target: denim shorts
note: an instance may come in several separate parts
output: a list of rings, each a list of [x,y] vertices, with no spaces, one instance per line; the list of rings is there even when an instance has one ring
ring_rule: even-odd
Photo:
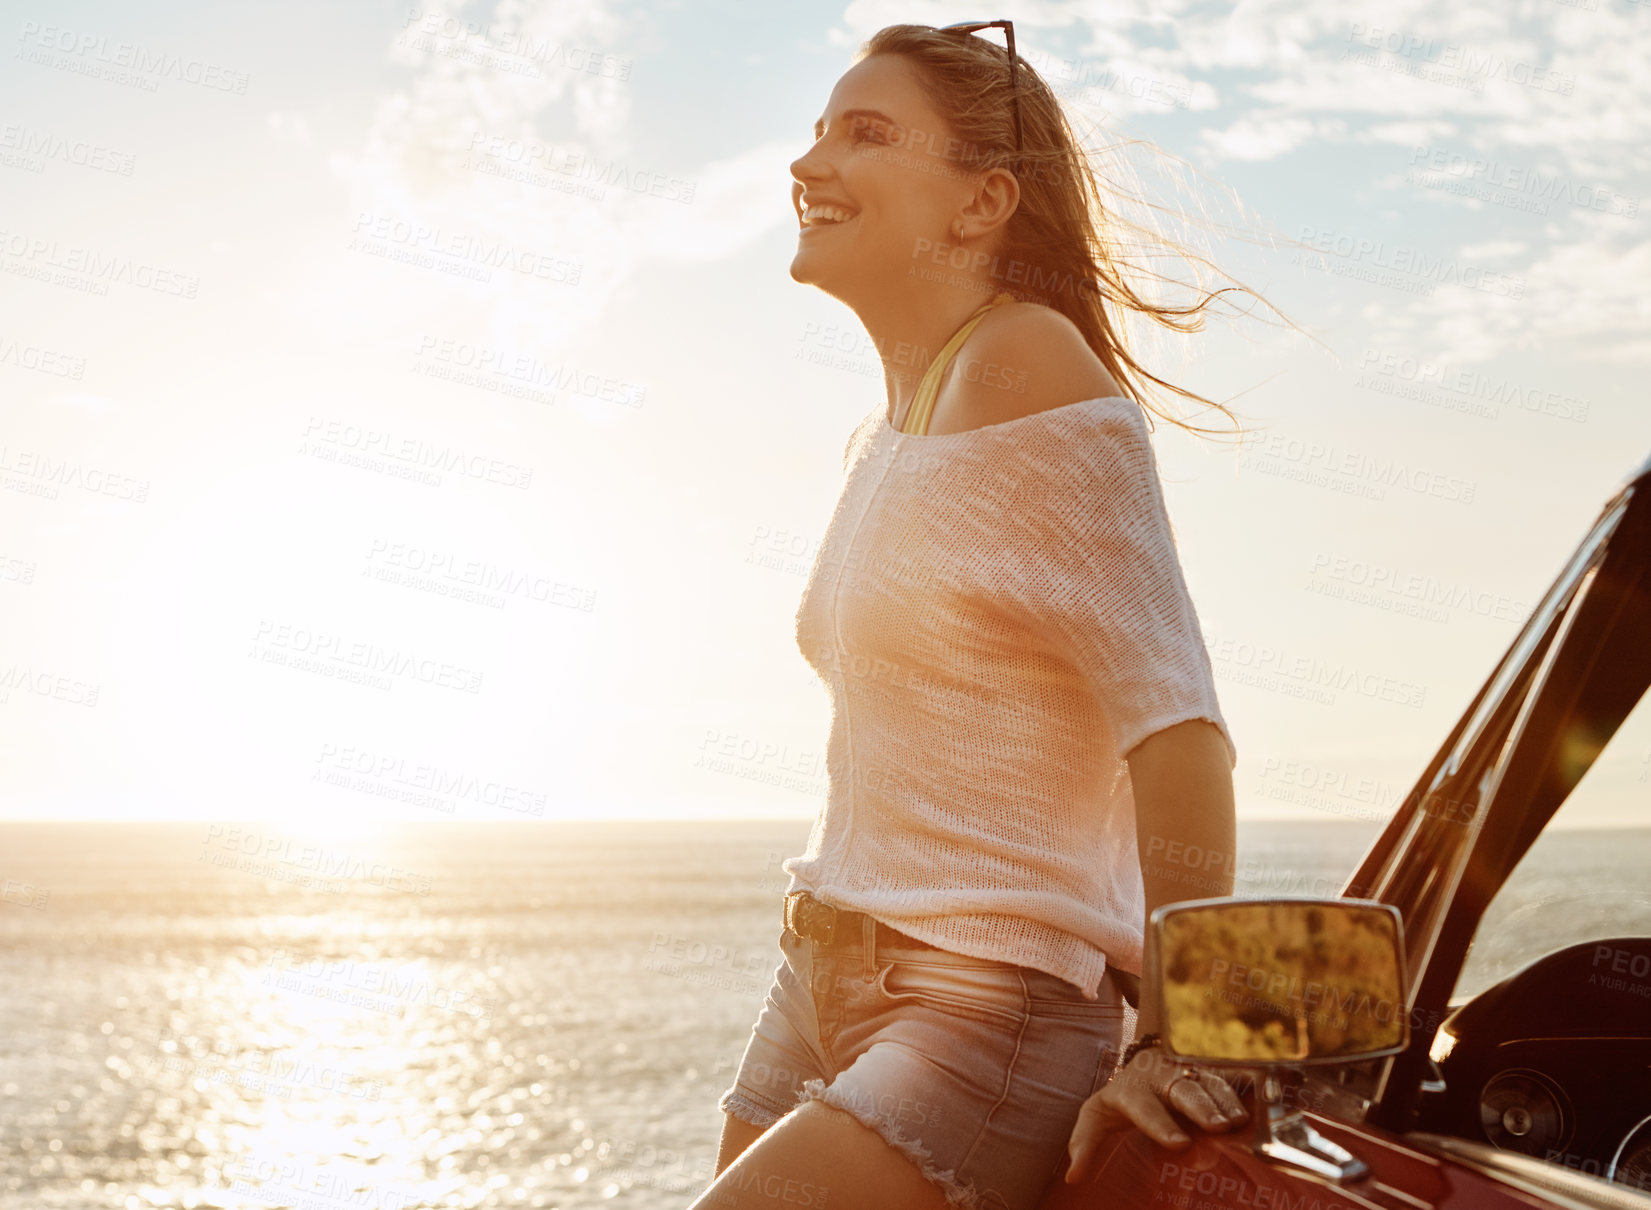
[[[1126,1010],[1110,969],[1100,984],[1098,1001],[1087,1001],[1071,983],[1038,969],[919,946],[868,943],[864,934],[826,946],[781,930],[779,964],[731,1087],[718,1102],[723,1111],[764,1129],[806,1100],[817,1099],[851,1114],[915,1163],[945,1194],[948,1204],[971,1210],[1032,1210],[1067,1165],[1067,1144],[1083,1103],[1108,1081],[1118,1058]]]

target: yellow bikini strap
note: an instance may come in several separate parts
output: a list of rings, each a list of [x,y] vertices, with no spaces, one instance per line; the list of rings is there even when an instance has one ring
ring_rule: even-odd
[[[1016,301],[1010,292],[1000,292],[990,301],[975,311],[950,339],[929,367],[920,383],[901,430],[910,434],[925,435],[939,390],[939,384],[947,366],[970,334],[990,310],[1003,303]]]

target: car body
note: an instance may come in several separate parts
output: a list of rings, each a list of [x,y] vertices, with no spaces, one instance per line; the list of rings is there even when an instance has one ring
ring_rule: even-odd
[[[1471,998],[1452,995],[1489,904],[1651,684],[1651,465],[1650,458],[1621,483],[1425,770],[1348,878],[1341,896],[1389,905],[1400,913],[1408,1038],[1397,1054],[1289,1069],[1285,1089],[1300,1126],[1355,1158],[1339,1172],[1286,1162],[1261,1150],[1259,1131],[1201,1132],[1179,1152],[1160,1147],[1136,1129],[1106,1138],[1091,1176],[1079,1185],[1051,1184],[1042,1210],[1233,1207],[1255,1210],[1357,1207],[1635,1207],[1651,1210],[1651,931],[1601,919],[1593,935],[1538,957]],[[1254,1080],[1238,1080],[1255,1123]]]

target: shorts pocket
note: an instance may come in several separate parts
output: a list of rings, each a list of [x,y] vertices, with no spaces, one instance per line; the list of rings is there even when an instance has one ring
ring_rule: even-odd
[[[1074,985],[1059,977],[1033,968],[1024,968],[1032,1014],[1041,1017],[1068,1017],[1095,1020],[1108,1018],[1122,1020],[1125,1010],[1121,993],[1109,972],[1103,976],[1098,988],[1098,998],[1093,1001],[1085,999]]]
[[[893,960],[878,975],[877,988],[890,1001],[914,1003],[991,1024],[1021,1025],[1028,1013],[1027,993],[1018,968],[1010,965],[989,966],[932,962],[917,960]]]

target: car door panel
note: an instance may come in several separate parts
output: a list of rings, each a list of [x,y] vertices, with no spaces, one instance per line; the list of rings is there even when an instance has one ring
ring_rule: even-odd
[[[1354,1210],[1544,1210],[1576,1204],[1508,1186],[1488,1173],[1468,1166],[1447,1155],[1434,1154],[1394,1138],[1379,1128],[1353,1125],[1308,1112],[1303,1115],[1319,1134],[1343,1147],[1369,1166],[1368,1174],[1343,1184],[1260,1155],[1253,1148],[1251,1127],[1221,1134],[1194,1133],[1191,1145],[1178,1152],[1161,1147],[1137,1130],[1121,1131],[1105,1143],[1089,1179],[1078,1185],[1053,1184],[1039,1210]]]

